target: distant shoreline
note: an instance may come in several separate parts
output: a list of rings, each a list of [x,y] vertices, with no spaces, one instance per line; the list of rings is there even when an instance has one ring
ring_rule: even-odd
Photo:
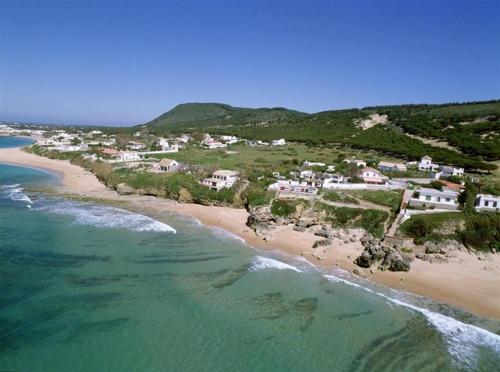
[[[198,219],[204,225],[223,229],[243,239],[247,245],[266,250],[278,250],[295,257],[302,256],[314,265],[327,272],[337,268],[352,272],[357,266],[352,262],[364,250],[359,241],[328,247],[324,253],[322,248],[312,249],[312,244],[319,238],[311,233],[294,231],[291,226],[280,226],[271,233],[272,241],[265,241],[256,235],[252,229],[246,226],[248,212],[244,209],[181,203],[151,196],[131,195],[120,195],[99,182],[95,176],[82,168],[65,161],[50,159],[25,152],[18,148],[0,148],[0,163],[38,168],[58,174],[63,182],[58,191],[78,197],[93,198],[104,202],[115,203],[132,210],[161,217],[162,212],[173,212]],[[419,260],[414,261],[410,272],[364,272],[368,280],[397,289],[413,293],[446,303],[484,317],[500,320],[500,288],[498,280],[498,273],[500,269],[500,255],[482,255],[480,261],[477,256],[462,252],[457,252],[457,260],[444,264],[432,264]],[[313,254],[323,257],[319,261]],[[353,229],[352,234],[360,233]],[[495,270],[487,270],[493,266]]]

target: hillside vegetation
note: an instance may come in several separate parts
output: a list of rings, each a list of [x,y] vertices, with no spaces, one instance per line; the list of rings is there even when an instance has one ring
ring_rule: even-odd
[[[222,104],[200,103],[180,105],[145,125],[153,133],[170,133],[205,131],[214,134],[232,134],[243,138],[267,141],[278,138],[314,145],[346,145],[353,148],[375,150],[394,156],[409,160],[416,160],[425,155],[430,155],[435,161],[464,167],[470,170],[494,170],[496,166],[485,161],[500,160],[500,101],[439,105],[412,105],[369,107],[357,109],[326,111],[314,114],[307,114],[281,108],[258,109],[240,108]],[[422,137],[443,140],[458,148],[460,152],[424,143],[418,139],[410,137],[404,133],[416,134]],[[387,115],[387,123],[372,126],[367,129],[359,126],[360,120],[367,119],[374,114]]]
[[[234,107],[229,105],[217,103],[187,103],[178,105],[171,110],[148,123],[146,125],[161,131],[181,131],[206,128],[209,127],[220,127],[250,125],[260,125],[268,123],[276,123],[293,120],[308,115],[300,112],[281,108],[248,108]]]

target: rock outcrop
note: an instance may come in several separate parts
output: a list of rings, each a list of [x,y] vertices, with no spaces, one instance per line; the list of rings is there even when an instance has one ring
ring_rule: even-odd
[[[375,265],[378,265],[378,269],[382,270],[399,271],[409,271],[412,258],[408,255],[399,251],[395,248],[384,244],[378,239],[367,233],[359,240],[365,249],[360,256],[354,261],[359,267],[369,268]]]

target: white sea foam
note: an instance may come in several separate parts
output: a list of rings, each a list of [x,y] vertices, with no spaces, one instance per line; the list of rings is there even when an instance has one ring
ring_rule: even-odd
[[[260,256],[255,256],[252,261],[252,264],[248,271],[256,271],[264,269],[292,270],[301,273],[303,271],[294,266],[287,264],[286,263],[269,258]]]
[[[246,241],[244,239],[237,235],[233,233],[222,228],[216,227],[210,227],[210,228],[217,237],[221,239],[226,239],[235,240],[242,244],[246,245]]]
[[[80,203],[69,201],[59,201],[55,202],[51,201],[43,205],[33,209],[33,210],[42,212],[69,215],[75,218],[75,223],[85,225],[90,225],[98,227],[113,228],[122,228],[137,231],[148,231],[176,233],[175,229],[164,223],[153,219],[147,216],[113,207],[90,204]]]
[[[33,202],[24,191],[24,187],[20,187],[20,184],[14,184],[10,185],[4,185],[0,186],[2,193],[12,200],[17,201],[24,202],[28,204],[32,204]]]
[[[486,347],[492,350],[496,353],[500,353],[500,336],[479,327],[469,324],[461,322],[451,317],[390,297],[384,294],[337,276],[329,275],[324,276],[332,281],[341,282],[350,286],[364,290],[382,297],[394,304],[408,308],[423,315],[430,324],[444,336],[448,351],[455,359],[471,368],[476,364],[477,360],[479,347]]]

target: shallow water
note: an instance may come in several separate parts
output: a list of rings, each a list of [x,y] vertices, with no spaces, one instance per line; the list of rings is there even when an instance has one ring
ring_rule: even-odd
[[[495,370],[500,360],[500,337],[493,333],[500,329],[498,323],[486,322],[429,301],[419,300],[394,291],[353,282],[349,277],[325,275],[304,262],[254,250],[220,230],[208,229],[189,219],[165,213],[160,221],[118,208],[49,197],[26,191],[30,186],[55,182],[52,176],[32,169],[0,165],[0,370],[59,371],[137,370],[230,371],[400,371]],[[465,323],[473,323],[489,329],[475,328]]]
[[[0,136],[0,148],[4,148],[17,147],[26,146],[34,142],[31,138],[24,137],[6,136]]]

